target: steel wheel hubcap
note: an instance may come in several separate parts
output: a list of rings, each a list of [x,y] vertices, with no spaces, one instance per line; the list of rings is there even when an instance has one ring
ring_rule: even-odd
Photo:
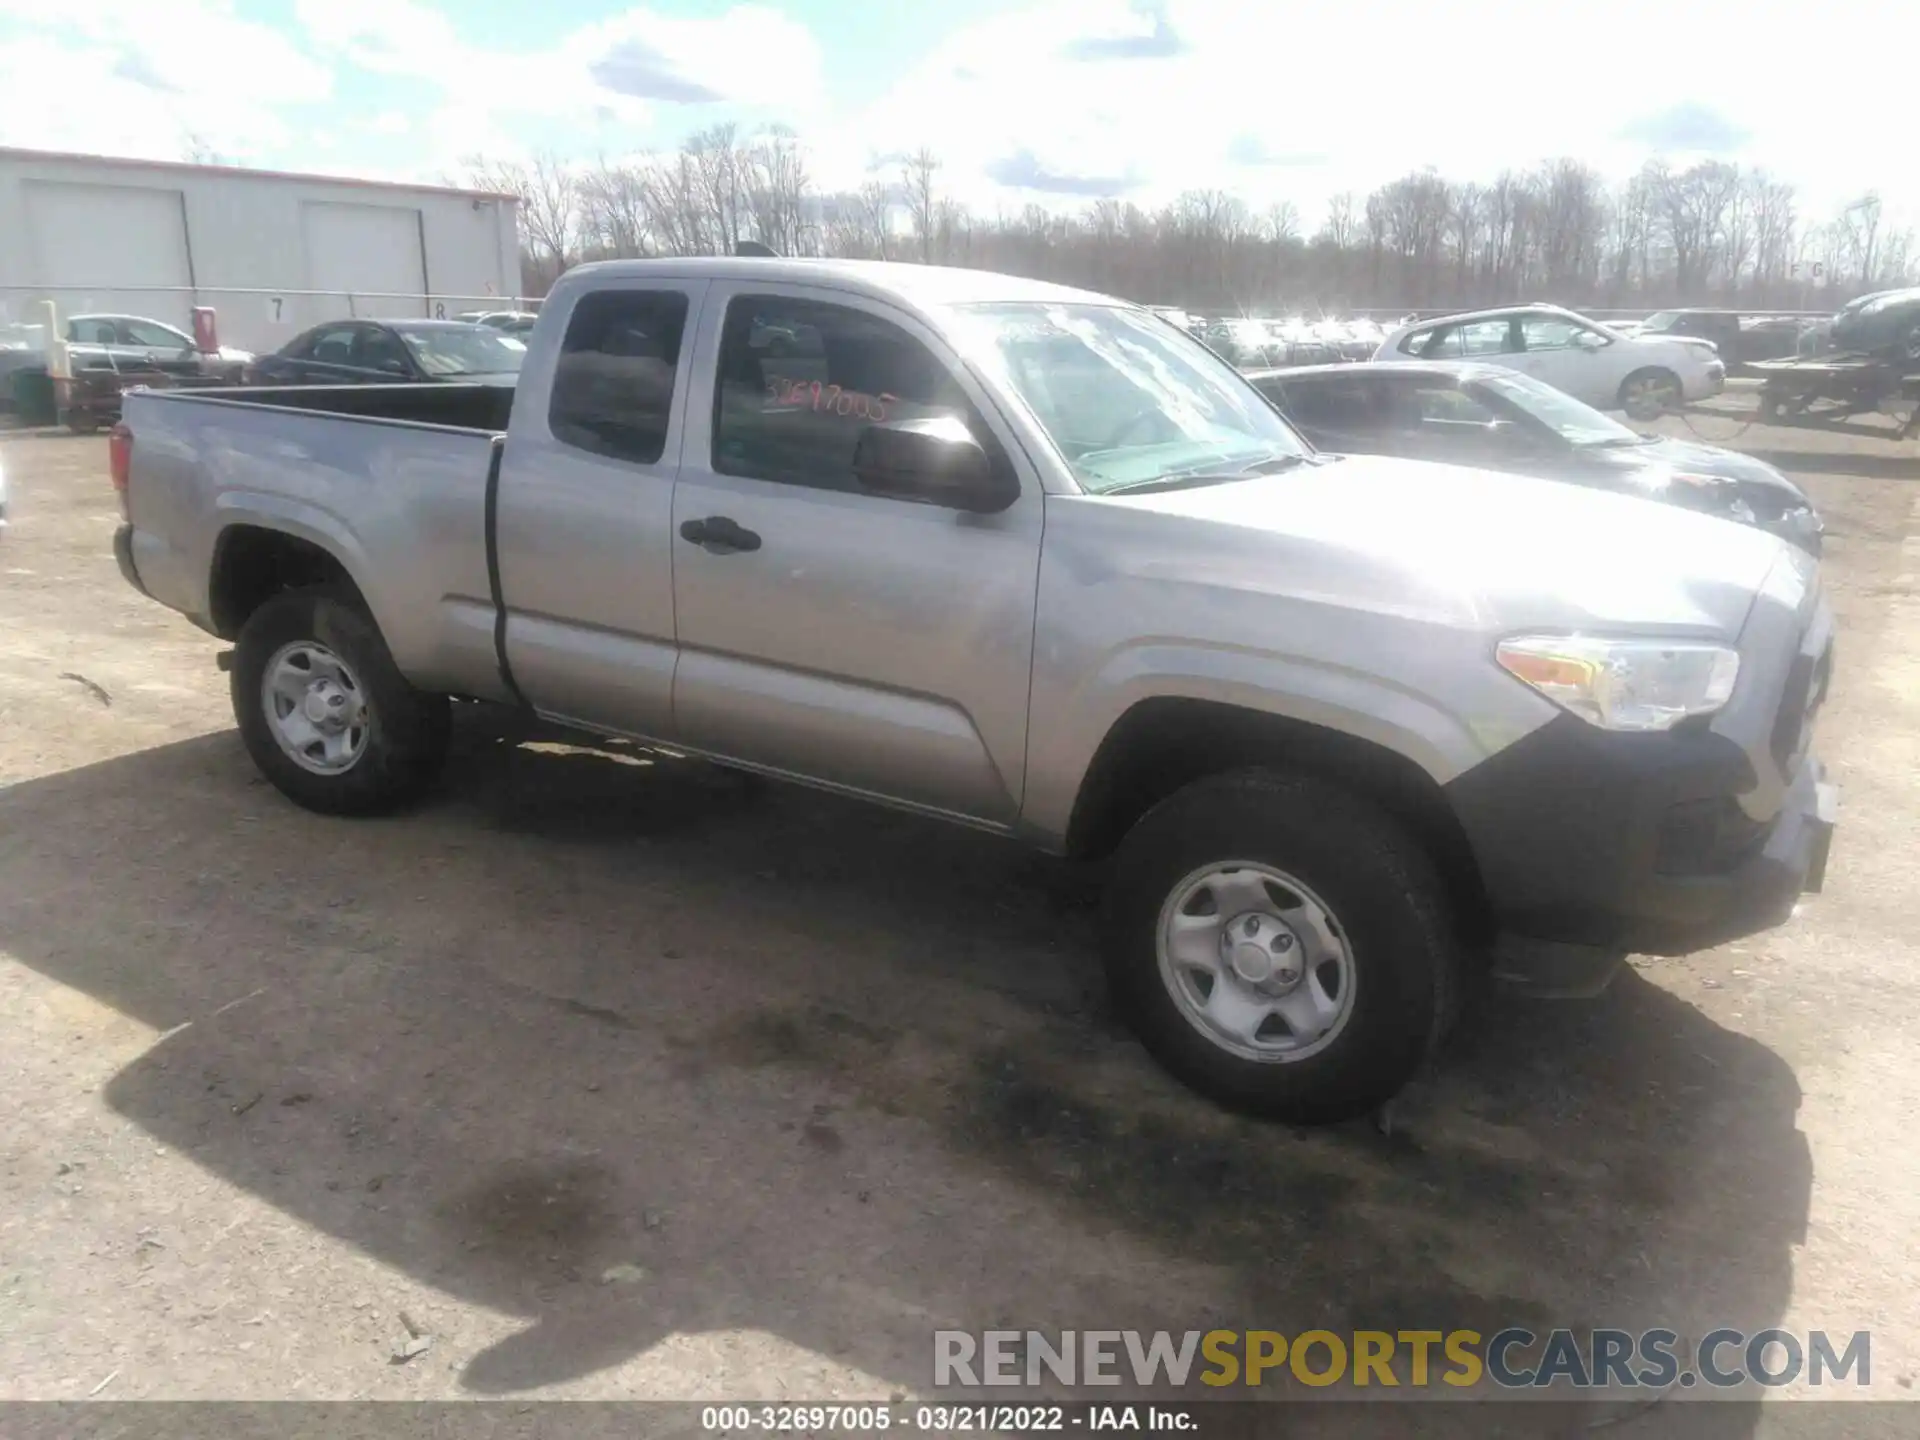
[[[364,692],[350,667],[328,648],[313,642],[295,642],[281,647],[267,663],[262,684],[262,705],[277,744],[296,764],[314,774],[337,775],[351,769],[364,754],[369,734],[369,711]]]
[[[1665,380],[1649,377],[1630,383],[1628,390],[1628,399],[1649,407],[1667,408],[1677,388]]]
[[[1223,862],[1196,869],[1173,887],[1159,917],[1156,944],[1160,977],[1184,1018],[1211,1042],[1240,1057],[1269,1064],[1302,1060],[1331,1044],[1351,1018],[1357,978],[1346,936],[1329,908],[1303,883],[1282,871],[1252,862]]]

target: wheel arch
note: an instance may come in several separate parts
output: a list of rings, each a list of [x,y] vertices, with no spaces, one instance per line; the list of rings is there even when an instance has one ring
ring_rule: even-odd
[[[1195,781],[1238,770],[1283,769],[1329,781],[1365,798],[1404,824],[1427,849],[1446,885],[1463,925],[1472,933],[1491,933],[1491,909],[1471,844],[1439,781],[1412,758],[1372,739],[1287,716],[1217,701],[1155,696],[1135,703],[1108,729],[1078,789],[1065,836],[1065,853],[1087,859],[1107,856],[1136,821],[1163,800]]]
[[[208,614],[214,633],[233,641],[257,608],[276,595],[292,589],[319,584],[338,585],[371,614],[366,593],[333,538],[281,522],[267,523],[251,518],[235,518],[224,525],[214,540],[208,575]]]

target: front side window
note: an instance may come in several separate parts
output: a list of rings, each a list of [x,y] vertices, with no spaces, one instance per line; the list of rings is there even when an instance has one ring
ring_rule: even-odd
[[[1461,424],[1490,425],[1496,417],[1463,390],[1451,386],[1421,385],[1413,390],[1411,407],[1412,417],[1416,422],[1445,422]]]
[[[128,344],[149,348],[170,349],[191,348],[192,343],[185,335],[153,322],[137,320],[119,322]]]
[[[369,328],[361,333],[356,362],[359,367],[402,376],[411,374],[404,348],[393,335],[383,329]]]
[[[559,442],[603,456],[645,464],[657,463],[664,452],[681,346],[688,313],[688,297],[677,291],[607,290],[582,296],[570,318],[556,365],[549,408],[549,430]]]
[[[1645,443],[1642,436],[1551,385],[1520,373],[1486,374],[1475,385],[1549,429],[1567,443],[1577,446],[1630,446]]]
[[[958,418],[992,453],[994,446],[953,375],[922,343],[896,325],[862,311],[824,303],[767,296],[739,296],[729,303],[720,348],[715,408],[713,467],[721,473],[828,490],[858,491],[852,460],[862,432],[871,424],[936,417]]]
[[[305,355],[315,362],[345,367],[353,363],[356,329],[350,325],[323,330],[313,336]],[[297,347],[293,354],[303,354]]]
[[[1565,318],[1550,316],[1528,316],[1521,320],[1521,332],[1525,350],[1529,352],[1572,348],[1576,342],[1576,337],[1587,332],[1587,327]]]
[[[968,359],[999,376],[1024,402],[1086,490],[1096,493],[1155,479],[1228,473],[1307,450],[1275,409],[1239,373],[1213,352],[1141,312],[1117,306],[1028,302],[955,306],[954,330]]]

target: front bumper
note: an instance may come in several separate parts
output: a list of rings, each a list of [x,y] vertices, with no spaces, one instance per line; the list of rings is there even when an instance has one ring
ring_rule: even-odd
[[[1682,955],[1772,928],[1787,920],[1802,895],[1823,886],[1839,796],[1816,758],[1803,756],[1773,815],[1757,821],[1739,803],[1753,789],[1753,766],[1738,745],[1713,734],[1611,735],[1568,715],[1554,721],[1448,786],[1493,910],[1495,977],[1538,993],[1575,994],[1599,990],[1626,954]]]
[[[1726,366],[1717,360],[1704,366],[1701,372],[1683,383],[1683,394],[1688,401],[1696,401],[1720,395],[1725,390],[1727,374]]]

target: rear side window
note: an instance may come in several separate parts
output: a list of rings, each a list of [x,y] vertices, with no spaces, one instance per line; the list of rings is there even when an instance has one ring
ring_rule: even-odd
[[[1310,432],[1327,432],[1346,437],[1362,436],[1384,429],[1388,419],[1383,395],[1372,377],[1358,373],[1311,380],[1296,380],[1286,383],[1282,411],[1302,428]]]
[[[857,491],[851,461],[864,428],[885,421],[940,416],[958,417],[994,452],[954,376],[922,343],[897,326],[865,312],[836,305],[773,297],[740,296],[729,303],[718,363],[713,466],[721,473],[822,489]]]
[[[1459,326],[1441,326],[1413,332],[1402,339],[1398,348],[1405,354],[1422,359],[1460,358],[1462,354]]]
[[[599,455],[644,464],[658,463],[665,449],[677,367],[688,311],[687,297],[675,291],[614,291],[596,292],[583,297],[572,312],[555,370],[549,410],[549,430],[559,442]]]

